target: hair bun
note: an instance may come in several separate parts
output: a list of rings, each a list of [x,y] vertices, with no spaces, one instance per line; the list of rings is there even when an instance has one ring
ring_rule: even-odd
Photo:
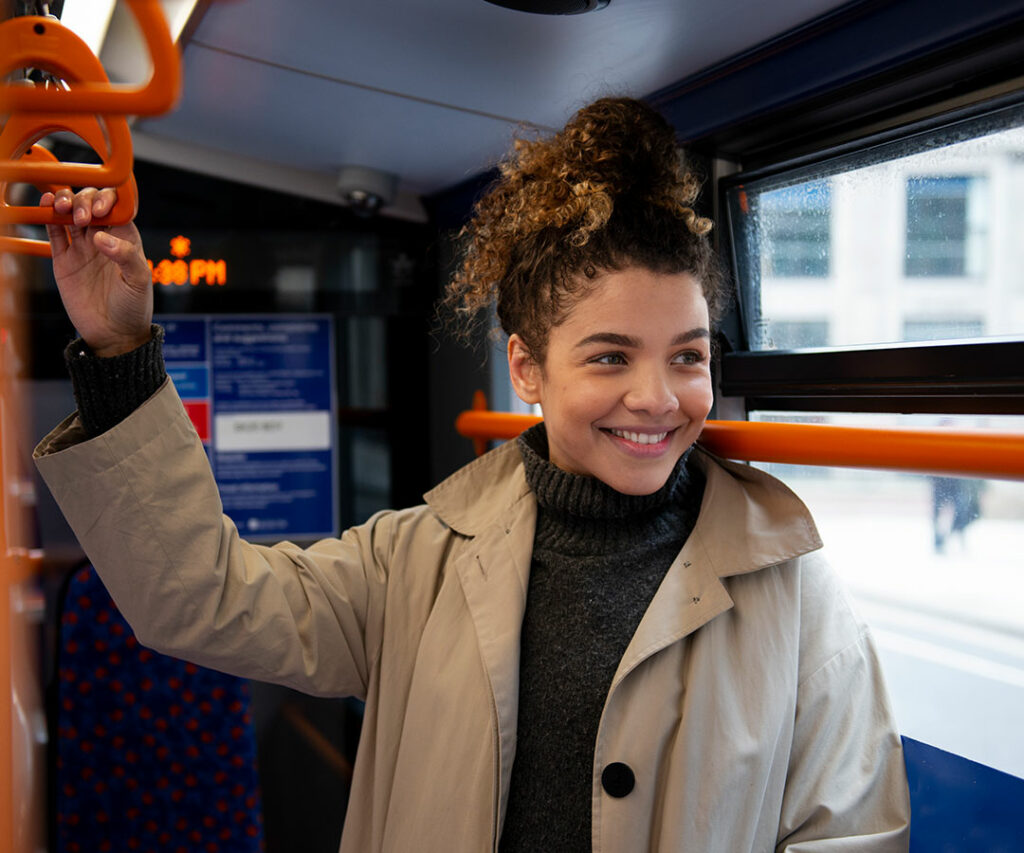
[[[547,330],[561,319],[594,271],[617,269],[631,263],[662,272],[690,272],[702,282],[713,319],[725,288],[711,248],[703,237],[712,227],[710,220],[697,216],[693,208],[701,181],[688,168],[677,147],[674,130],[663,117],[646,104],[629,98],[603,98],[579,110],[561,131],[548,138],[517,139],[508,157],[499,164],[500,178],[478,202],[472,219],[461,232],[465,241],[462,263],[447,288],[446,305],[465,320],[483,315],[483,309],[493,303],[505,332],[521,334],[531,349],[542,353]]]
[[[607,224],[616,205],[637,206],[647,203],[664,207],[678,216],[698,235],[710,230],[711,222],[696,216],[692,208],[700,187],[700,180],[688,170],[676,143],[674,130],[661,115],[642,102],[624,98],[604,98],[578,111],[562,131],[549,140],[517,141],[512,157],[502,165],[504,178],[522,182],[516,203],[510,209],[519,212],[528,208],[534,212],[531,231],[552,226],[567,229],[566,243],[577,247],[586,244],[590,234]]]

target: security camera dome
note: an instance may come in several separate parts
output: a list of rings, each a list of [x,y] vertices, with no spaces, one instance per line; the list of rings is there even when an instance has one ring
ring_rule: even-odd
[[[345,166],[340,169],[337,182],[337,191],[348,206],[356,213],[363,216],[373,215],[382,208],[394,203],[397,193],[398,176],[381,170],[359,166]]]

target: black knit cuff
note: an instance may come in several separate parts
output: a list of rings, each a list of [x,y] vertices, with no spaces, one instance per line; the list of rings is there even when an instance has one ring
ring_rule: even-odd
[[[90,437],[97,436],[121,422],[159,389],[166,377],[162,348],[164,330],[154,323],[150,341],[134,350],[114,357],[104,358],[96,356],[80,337],[65,348],[65,359],[70,375],[80,418],[84,429]]]

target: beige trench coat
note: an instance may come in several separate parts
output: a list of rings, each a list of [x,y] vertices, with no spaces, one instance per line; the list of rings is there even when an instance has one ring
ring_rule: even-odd
[[[426,496],[427,506],[377,514],[365,524],[304,550],[287,542],[271,548],[247,544],[224,516],[204,452],[170,382],[115,429],[87,441],[73,416],[47,437],[36,450],[38,466],[112,595],[144,645],[239,675],[282,683],[316,695],[353,695],[366,699],[365,720],[342,842],[342,853],[474,853],[496,849],[515,755],[520,627],[525,601],[536,510],[514,442],[505,445],[456,473]],[[893,725],[871,640],[817,551],[821,545],[808,511],[783,485],[756,470],[700,454],[708,482],[696,527],[670,568],[617,668],[604,708],[594,753],[592,847],[602,853],[689,851],[707,853],[907,850],[909,805],[900,742]],[[601,790],[601,771],[610,762],[626,762],[637,777],[634,791],[616,800]]]

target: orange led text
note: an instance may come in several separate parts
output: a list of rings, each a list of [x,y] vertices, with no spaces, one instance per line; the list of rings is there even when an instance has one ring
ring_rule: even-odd
[[[176,260],[164,259],[157,262],[148,261],[152,277],[153,283],[168,286],[200,285],[215,286],[226,286],[227,274],[226,261],[194,258],[189,260],[185,259],[191,251],[190,239],[180,235],[170,240],[171,254],[175,256]]]

